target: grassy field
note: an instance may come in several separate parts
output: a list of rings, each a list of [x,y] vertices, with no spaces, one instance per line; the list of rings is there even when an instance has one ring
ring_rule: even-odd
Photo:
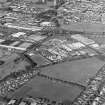
[[[49,75],[47,76],[58,78],[64,80],[76,82],[81,84],[85,86],[87,85],[86,81],[94,75],[95,75],[96,72],[101,68],[104,63],[104,62],[97,59],[98,58],[92,57],[94,58],[85,59],[71,62],[67,62],[62,64],[58,64],[53,66],[45,67],[47,68],[42,68],[42,74]]]
[[[12,72],[22,70],[24,70],[26,65],[30,65],[29,64],[28,62],[24,60],[20,62],[17,64],[14,63],[14,60],[18,57],[20,56],[15,53],[9,56],[6,56],[1,59],[0,60],[2,60],[6,62],[2,65],[0,65],[0,79],[4,78],[6,76]]]
[[[33,79],[24,86],[26,87],[30,87],[27,89],[31,89],[29,90],[24,94],[32,96],[35,98],[38,97],[46,97],[51,100],[55,100],[59,102],[62,101],[67,100],[72,101],[79,95],[82,90],[80,88],[72,86],[73,85],[69,86],[66,86],[63,84],[54,83],[50,80],[40,77],[36,77]],[[22,95],[22,92],[21,92],[23,88],[21,88],[18,90],[19,91],[15,93],[15,97],[16,96],[18,95],[18,97]],[[25,92],[25,87],[24,90]]]
[[[60,64],[43,68],[41,73],[49,76],[58,78],[64,80],[73,81],[81,84],[86,86],[87,82],[86,84],[87,79],[93,76],[104,64],[105,63],[101,61],[94,57],[95,58],[91,58],[77,61],[62,63],[64,64]],[[26,87],[30,87],[30,89],[24,94],[26,95],[30,95],[36,98],[37,97],[46,97],[52,100],[62,101],[66,100],[73,101],[79,94],[83,90],[76,86],[73,86],[72,84],[68,86],[64,84],[60,83],[56,83],[50,80],[46,79],[42,77],[35,77],[35,78],[28,82],[25,86]],[[21,97],[22,93],[21,95],[22,88],[21,88],[16,92],[15,96],[17,96],[17,92]]]

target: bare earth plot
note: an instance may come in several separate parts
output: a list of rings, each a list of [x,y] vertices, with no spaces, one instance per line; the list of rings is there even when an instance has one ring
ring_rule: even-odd
[[[94,57],[92,58],[90,58],[76,61],[63,63],[64,64],[58,64],[56,65],[43,68],[42,67],[42,71],[41,73],[45,75],[49,75],[48,76],[57,78],[68,81],[75,82],[81,84],[85,86],[88,84],[86,83],[88,79],[95,75],[98,70],[102,67],[103,64],[104,66],[104,62],[99,60],[100,59],[98,59]]]

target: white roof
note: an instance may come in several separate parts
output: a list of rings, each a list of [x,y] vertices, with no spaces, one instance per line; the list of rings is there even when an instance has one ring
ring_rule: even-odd
[[[10,100],[8,104],[8,105],[13,104],[14,104],[16,100]]]
[[[31,105],[38,105],[36,104],[38,103],[35,102],[31,103]]]
[[[0,43],[4,41],[3,39],[0,39]]]
[[[89,45],[94,48],[99,48],[100,47],[99,44],[95,43],[96,44]]]
[[[75,42],[77,43],[68,44],[68,46],[72,49],[79,49],[83,47],[85,47],[85,45],[79,42]]]
[[[62,47],[66,49],[68,51],[72,51],[72,49],[66,45],[63,44]]]
[[[51,26],[55,24],[51,22],[43,22],[39,25],[44,26],[49,26],[50,25]]]
[[[22,102],[18,105],[26,105],[26,103],[24,102]]]
[[[22,35],[23,35],[27,34],[23,32],[20,32],[12,34],[13,37],[18,37]]]
[[[83,43],[87,45],[95,43],[95,41],[86,37],[79,34],[75,34],[77,35],[72,35],[71,38],[72,38]]]
[[[72,46],[76,48],[86,47],[85,46],[85,45],[79,42],[75,42],[77,43],[72,43]]]

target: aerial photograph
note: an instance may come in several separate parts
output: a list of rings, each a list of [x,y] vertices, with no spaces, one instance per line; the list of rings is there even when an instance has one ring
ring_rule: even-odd
[[[105,105],[105,0],[0,0],[0,105]]]

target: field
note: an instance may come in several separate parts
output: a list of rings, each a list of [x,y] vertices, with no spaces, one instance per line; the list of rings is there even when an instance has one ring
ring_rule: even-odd
[[[50,80],[40,77],[36,77],[33,79],[24,86],[25,87],[27,88],[21,88],[17,91],[19,92],[16,92],[14,96],[17,97],[17,95],[21,97],[22,96],[21,91],[23,94],[22,89],[25,91],[25,89],[29,89],[28,90],[25,94],[26,95],[33,96],[34,98],[39,97],[45,97],[51,100],[55,100],[58,101],[58,102],[67,100],[72,101],[79,95],[82,90],[82,89],[79,88],[71,85],[72,86],[65,86],[64,84],[54,83]]]
[[[24,97],[29,96],[33,96],[34,98],[39,97],[45,97],[51,100],[55,100],[58,101],[58,102],[67,100],[71,102],[72,101],[84,90],[77,85],[70,84],[68,85],[64,84],[66,83],[55,82],[46,78],[38,76],[37,76],[31,80],[27,83],[21,88],[17,90],[13,93],[11,93],[7,96],[10,97],[19,97],[23,96]],[[79,60],[71,62],[67,62],[62,64],[58,64],[56,65],[43,68],[42,69],[41,74],[48,75],[46,76],[57,78],[63,80],[65,80],[73,82],[78,83],[85,86],[87,85],[87,80],[92,77],[92,76],[96,74],[96,72],[105,64],[103,63],[105,62],[101,61],[95,57],[86,59],[82,60]],[[24,95],[23,93],[24,91]]]
[[[1,79],[8,75],[12,72],[22,70],[24,70],[26,65],[28,66],[30,64],[28,62],[24,60],[18,63],[14,63],[14,60],[18,57],[20,56],[15,53],[13,53],[13,54],[8,56],[4,56],[4,57],[0,59],[1,60],[5,61],[6,62],[2,65],[0,65],[0,79]]]
[[[47,68],[42,68],[42,74],[47,75],[51,77],[59,78],[59,79],[75,82],[81,84],[85,86],[87,85],[87,82],[86,81],[94,75],[95,75],[98,70],[102,67],[103,64],[104,66],[104,62],[99,60],[100,59],[98,59],[94,57],[92,58],[91,58],[80,60],[75,61],[71,62],[67,62],[62,64],[58,64],[53,66],[45,67]]]

